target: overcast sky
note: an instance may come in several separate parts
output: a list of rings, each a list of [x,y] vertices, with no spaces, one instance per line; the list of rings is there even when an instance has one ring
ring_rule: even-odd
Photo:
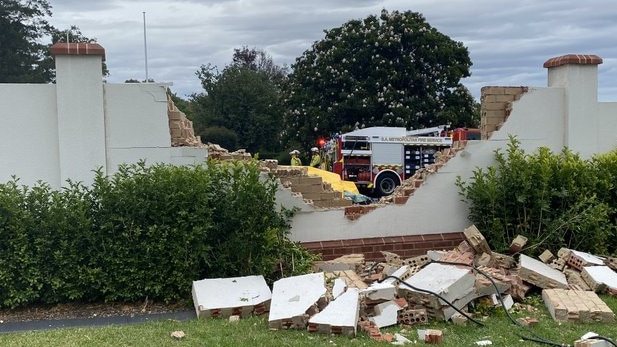
[[[599,101],[617,101],[617,8],[613,0],[527,0],[507,1],[485,0],[188,0],[49,0],[53,13],[51,24],[62,30],[75,24],[86,37],[95,38],[106,50],[106,62],[111,75],[107,82],[116,83],[131,79],[145,80],[146,74],[145,51],[147,55],[148,77],[158,82],[171,82],[173,92],[182,97],[203,91],[195,73],[201,65],[211,63],[221,70],[230,63],[234,48],[248,47],[267,51],[278,65],[290,65],[316,41],[323,39],[325,30],[341,26],[350,19],[361,19],[373,14],[378,15],[382,9],[405,11],[409,10],[423,14],[429,24],[452,39],[461,42],[468,48],[472,63],[471,76],[463,81],[477,100],[482,86],[515,86],[546,87],[548,74],[542,65],[549,58],[566,54],[596,54],[604,60],[599,67]],[[147,51],[144,48],[144,11],[145,15]]]

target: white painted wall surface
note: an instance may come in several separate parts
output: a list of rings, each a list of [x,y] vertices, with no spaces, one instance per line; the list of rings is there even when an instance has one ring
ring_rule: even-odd
[[[10,180],[12,175],[18,176],[20,183],[29,185],[34,184],[38,180],[43,180],[55,186],[60,182],[58,143],[58,128],[56,114],[56,86],[51,84],[0,84],[0,103],[3,109],[0,114],[2,125],[0,129],[0,182],[6,182]]]
[[[426,181],[404,205],[392,205],[374,210],[353,221],[346,218],[342,209],[332,210],[303,210],[295,216],[292,222],[291,238],[299,242],[394,236],[461,232],[472,223],[468,219],[469,207],[462,201],[455,183],[457,177],[472,178],[474,170],[494,165],[494,153],[496,149],[506,150],[510,135],[515,135],[521,142],[521,148],[528,153],[533,153],[541,146],[546,147],[557,153],[567,146],[585,158],[617,148],[617,103],[597,102],[597,66],[573,65],[566,68],[549,68],[548,87],[532,88],[518,100],[514,102],[511,114],[499,131],[494,132],[489,140],[468,142],[467,147],[444,165],[437,173],[429,175]]]
[[[67,179],[91,183],[94,176],[93,170],[100,168],[107,174],[113,174],[121,163],[133,163],[145,159],[147,164],[162,163],[181,165],[203,163],[207,155],[207,148],[172,147],[167,110],[166,84],[104,84],[101,75],[101,56],[91,55],[83,56],[61,55],[56,57],[57,69],[57,84],[0,84],[0,102],[3,106],[0,144],[0,182],[7,182],[15,174],[21,184],[32,186],[39,181],[47,182],[53,188],[65,187]]]
[[[101,73],[102,56],[93,55],[75,56],[65,55],[60,55],[56,58],[56,102],[58,125],[58,137],[60,177],[62,183],[69,179],[90,184],[94,181],[92,172],[83,169],[101,167],[106,171],[105,132],[105,121],[103,99],[103,83]]]

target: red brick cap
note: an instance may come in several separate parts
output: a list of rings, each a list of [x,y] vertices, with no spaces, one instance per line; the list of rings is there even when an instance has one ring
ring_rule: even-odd
[[[96,43],[56,43],[51,46],[50,52],[52,56],[61,55],[98,55],[103,57],[103,60],[105,60],[105,52],[104,48],[100,45]]]
[[[550,58],[543,65],[543,67],[546,68],[556,67],[569,64],[584,65],[598,65],[603,63],[602,58],[596,55],[574,54],[568,54],[562,56]]]

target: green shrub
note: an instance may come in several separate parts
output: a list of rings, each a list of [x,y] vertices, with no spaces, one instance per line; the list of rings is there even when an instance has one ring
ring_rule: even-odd
[[[275,201],[276,183],[274,179],[261,175],[257,163],[237,161],[190,166],[155,165],[146,166],[144,162],[132,165],[122,165],[113,176],[104,176],[100,169],[96,171],[94,183],[89,187],[69,181],[67,187],[55,191],[41,181],[33,187],[20,186],[16,178],[0,187],[0,307],[18,307],[35,303],[52,304],[75,301],[136,301],[146,299],[172,301],[189,298],[192,281],[205,278],[262,274],[271,282],[283,276],[308,272],[315,256],[287,238],[292,211],[277,208]]]
[[[536,255],[547,249],[555,251],[564,247],[601,254],[607,254],[615,251],[614,239],[617,196],[612,182],[617,172],[617,155],[613,153],[590,160],[584,160],[566,148],[559,154],[552,153],[549,149],[541,147],[533,154],[526,154],[520,147],[520,142],[512,136],[505,153],[499,150],[495,152],[496,165],[488,168],[475,170],[469,182],[464,182],[459,176],[456,183],[464,199],[470,206],[470,219],[483,233],[494,250],[501,251],[507,250],[513,238],[520,234],[528,238],[526,253]]]

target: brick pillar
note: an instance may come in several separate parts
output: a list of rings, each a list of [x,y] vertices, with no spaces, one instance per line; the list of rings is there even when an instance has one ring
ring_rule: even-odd
[[[598,147],[596,130],[600,126],[596,117],[598,108],[598,78],[597,73],[598,65],[602,63],[602,59],[595,55],[569,54],[548,59],[543,65],[548,71],[548,87],[563,88],[565,93],[564,145],[571,148],[576,148],[584,158],[593,155]]]

